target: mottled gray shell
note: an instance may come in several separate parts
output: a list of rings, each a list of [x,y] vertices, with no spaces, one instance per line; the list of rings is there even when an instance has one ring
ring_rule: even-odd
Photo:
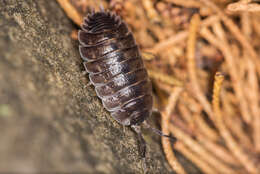
[[[95,87],[96,92],[98,96],[102,101],[103,105],[120,124],[129,126],[140,124],[150,116],[153,102],[152,95],[152,87],[150,82],[139,51],[132,33],[129,30],[127,26],[120,18],[120,17],[108,12],[100,11],[102,12],[94,12],[84,19],[84,23],[82,25],[82,30],[79,31],[78,36],[80,44],[79,48],[81,56],[84,61],[85,70],[89,73],[89,78],[91,82]]]

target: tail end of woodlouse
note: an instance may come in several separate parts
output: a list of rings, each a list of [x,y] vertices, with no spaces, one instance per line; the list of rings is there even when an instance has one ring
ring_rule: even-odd
[[[131,127],[136,133],[138,138],[139,146],[139,151],[140,155],[142,158],[143,173],[144,172],[146,174],[148,170],[147,171],[146,162],[146,143],[143,137],[141,129],[141,125],[131,125]],[[144,121],[143,124],[145,127],[146,128],[159,135],[163,137],[168,138],[172,141],[174,142],[172,143],[176,142],[176,138],[169,135],[168,135],[163,134],[163,132],[157,129],[150,126],[147,122],[148,121]]]

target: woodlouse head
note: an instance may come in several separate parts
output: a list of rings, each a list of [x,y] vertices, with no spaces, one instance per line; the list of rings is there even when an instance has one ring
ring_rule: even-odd
[[[120,17],[110,12],[100,11],[98,12],[94,12],[88,15],[84,20],[82,27],[82,29],[86,30],[87,32],[94,33],[98,33],[111,30],[112,29],[116,28],[120,25],[122,21]]]

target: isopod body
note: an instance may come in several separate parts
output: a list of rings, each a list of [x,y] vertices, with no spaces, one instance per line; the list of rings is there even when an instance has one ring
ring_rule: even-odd
[[[103,105],[111,114],[113,118],[123,125],[128,126],[134,126],[142,123],[151,115],[153,102],[152,95],[152,86],[142,60],[139,49],[132,34],[123,20],[118,16],[109,12],[102,11],[91,13],[84,21],[82,25],[82,30],[79,31],[78,36],[80,44],[79,48],[81,56],[84,61],[83,63],[86,70],[89,74],[89,79],[94,86],[98,97],[102,100]]]

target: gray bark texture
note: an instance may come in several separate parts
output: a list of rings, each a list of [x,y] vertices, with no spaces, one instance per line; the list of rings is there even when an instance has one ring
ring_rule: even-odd
[[[142,173],[142,163],[138,150],[137,138],[130,128],[124,128],[111,118],[109,114],[103,107],[92,86],[87,86],[88,78],[82,74],[83,68],[81,59],[78,50],[78,42],[71,39],[70,34],[76,27],[67,17],[55,0],[0,0],[0,173],[12,172],[17,173],[100,173],[104,174],[135,173]],[[173,173],[166,160],[160,142],[160,137],[146,133],[145,138],[147,142],[147,167],[150,173]]]

